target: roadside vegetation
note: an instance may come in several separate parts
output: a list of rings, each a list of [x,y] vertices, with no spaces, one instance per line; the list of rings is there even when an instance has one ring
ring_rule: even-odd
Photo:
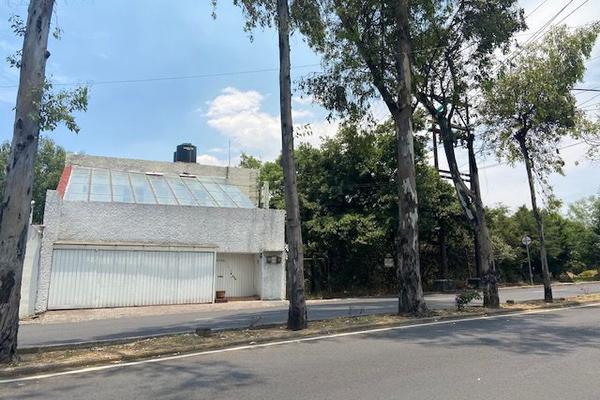
[[[391,294],[396,292],[393,257],[396,220],[393,180],[393,130],[386,123],[371,129],[360,129],[355,126],[343,126],[335,137],[329,138],[318,148],[303,144],[297,149],[298,181],[305,245],[307,291],[313,297]],[[416,140],[416,172],[420,222],[419,227],[421,267],[424,288],[432,291],[436,279],[448,278],[456,282],[455,286],[460,289],[468,277],[476,276],[472,230],[465,221],[453,188],[448,182],[440,178],[433,167],[428,164],[425,137],[421,135]],[[549,197],[540,212],[544,221],[549,270],[556,281],[594,280],[600,266],[600,197],[592,196],[567,205],[554,197]],[[486,213],[494,247],[494,259],[503,285],[528,282],[527,252],[520,239],[527,234],[533,239],[530,249],[535,282],[541,283],[540,245],[534,214],[524,205],[513,211],[504,206],[488,207]],[[260,179],[268,184],[273,193],[271,207],[282,208],[281,170],[277,161],[263,163],[245,154],[240,165],[260,169]],[[445,241],[440,243],[440,231],[445,231]],[[448,258],[444,262],[442,250]]]

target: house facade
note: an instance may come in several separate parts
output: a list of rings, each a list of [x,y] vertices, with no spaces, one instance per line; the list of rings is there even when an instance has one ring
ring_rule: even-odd
[[[28,298],[27,308],[37,313],[57,309],[114,307],[215,302],[215,291],[225,291],[226,298],[284,299],[285,293],[284,211],[259,208],[258,171],[248,169],[199,165],[194,162],[161,162],[69,154],[58,188],[47,193],[42,236],[37,265],[32,265],[29,273],[26,266],[24,276],[32,279],[23,283],[22,298]]]

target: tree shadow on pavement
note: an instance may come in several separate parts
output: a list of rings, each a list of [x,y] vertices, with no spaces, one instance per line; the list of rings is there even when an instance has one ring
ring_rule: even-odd
[[[0,393],[7,391],[11,394],[0,398],[21,399],[67,400],[84,399],[118,399],[125,398],[148,399],[166,399],[217,398],[228,397],[226,392],[246,386],[259,384],[263,381],[250,371],[227,362],[211,360],[190,359],[164,361],[82,374],[45,379],[32,383],[0,385]],[[104,394],[102,388],[106,389]]]
[[[534,315],[518,316],[509,316],[493,319],[458,322],[388,331],[369,335],[364,338],[396,341],[400,340],[429,347],[459,347],[463,348],[492,347],[497,350],[519,354],[536,355],[560,355],[585,348],[600,348],[600,332],[596,323],[574,324],[568,321],[567,314],[552,313]]]

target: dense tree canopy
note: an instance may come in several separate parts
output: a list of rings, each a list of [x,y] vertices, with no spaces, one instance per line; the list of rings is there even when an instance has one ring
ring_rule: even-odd
[[[393,237],[397,220],[395,197],[393,150],[394,132],[389,123],[370,129],[350,125],[342,127],[336,136],[328,139],[318,148],[303,144],[296,150],[299,192],[301,202],[306,256],[306,277],[310,291],[324,294],[348,293],[359,294],[395,293],[397,284],[393,263]],[[421,265],[425,287],[431,289],[434,280],[441,277],[439,229],[446,229],[448,241],[449,278],[462,281],[475,275],[473,238],[471,229],[466,222],[452,186],[439,178],[434,169],[428,165],[424,137],[416,142],[417,166],[417,188],[419,195],[419,226]],[[547,209],[542,210],[546,222],[548,255],[550,269],[556,278],[566,271],[577,273],[600,266],[600,199],[594,197],[572,204],[568,217],[564,215],[558,202],[552,201]],[[540,278],[539,245],[532,212],[524,206],[513,212],[503,206],[486,209],[494,246],[494,258],[503,282],[527,281],[527,255],[521,239],[526,233],[532,237],[531,253],[535,278]],[[269,183],[272,192],[271,207],[283,209],[281,168],[278,161],[261,163],[260,179]]]
[[[599,129],[577,107],[577,100],[572,91],[573,87],[584,78],[585,63],[590,54],[600,30],[600,23],[580,28],[572,32],[565,26],[557,27],[548,32],[541,43],[533,43],[522,49],[513,61],[510,67],[506,67],[495,80],[487,82],[484,93],[484,102],[479,109],[484,118],[484,139],[499,158],[513,163],[524,160],[523,145],[531,162],[532,168],[543,181],[550,172],[562,172],[563,161],[559,149],[565,138],[579,139],[583,136],[598,135]]]

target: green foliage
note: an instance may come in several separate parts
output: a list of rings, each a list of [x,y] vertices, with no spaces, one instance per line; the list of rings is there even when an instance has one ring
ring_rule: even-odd
[[[418,98],[432,115],[441,112],[451,120],[455,109],[459,107],[467,92],[488,76],[495,52],[508,50],[511,37],[517,32],[526,28],[522,9],[516,0],[479,1],[445,0],[418,0],[412,2],[413,22],[412,38],[414,51],[413,64],[415,85]]]
[[[494,150],[498,158],[507,160],[512,163],[524,160],[526,150],[534,170],[542,180],[551,172],[562,173],[563,162],[559,149],[562,139],[568,137],[579,139],[584,135],[600,135],[600,127],[586,119],[585,113],[577,109],[575,97],[572,92],[573,87],[583,79],[586,60],[589,56],[600,30],[600,24],[594,24],[576,30],[571,33],[566,26],[553,28],[544,38],[543,43],[533,43],[523,48],[509,69],[503,70],[495,81],[489,81],[485,88],[483,105],[480,109],[484,115],[486,141],[489,147]]]
[[[53,131],[61,122],[72,132],[78,133],[80,129],[75,120],[74,113],[87,110],[89,90],[87,86],[83,85],[70,90],[54,90],[51,80],[46,79],[43,86],[37,89],[42,92],[41,101],[39,105],[40,113],[36,116],[30,116],[38,119],[40,126],[40,131]],[[13,15],[8,19],[15,36],[24,37],[26,28],[25,23],[21,17],[17,15]],[[14,54],[7,56],[6,60],[10,67],[17,68],[21,67],[22,50],[18,50]],[[60,39],[62,32],[61,28],[56,26],[52,33],[54,39]]]
[[[34,180],[32,197],[35,202],[33,210],[33,224],[42,224],[46,195],[46,191],[56,189],[65,164],[65,150],[61,147],[56,145],[52,139],[45,137],[41,137],[39,142],[37,154],[34,167]],[[6,170],[11,148],[10,143],[5,142],[0,145],[0,193],[2,193],[4,186]]]
[[[71,90],[66,90],[54,91],[51,83],[47,80],[44,86],[40,108],[39,122],[41,131],[53,131],[58,125],[62,123],[72,132],[78,133],[80,129],[75,119],[74,112],[87,111],[88,99],[88,88],[84,85]]]
[[[595,232],[596,226],[594,222],[586,223],[571,216],[563,216],[557,204],[542,211],[546,233],[546,244],[550,271],[557,277],[567,271],[578,273],[587,268],[597,267],[600,263],[600,236]],[[494,244],[496,262],[504,281],[514,282],[528,279],[527,258],[526,250],[520,241],[524,235],[528,235],[534,240],[530,246],[532,263],[535,275],[540,274],[539,253],[539,240],[532,211],[523,206],[511,214],[507,208],[500,207],[487,210],[487,216]],[[595,207],[596,203],[589,201],[590,207]]]
[[[479,291],[470,289],[461,291],[461,292],[455,296],[455,302],[458,310],[461,311],[470,303],[474,300],[481,300],[481,295]]]
[[[386,123],[374,128],[359,128],[353,125],[343,126],[335,137],[328,139],[318,148],[302,144],[295,151],[305,246],[305,254],[308,259],[307,274],[313,284],[313,290],[324,288],[337,293],[347,290],[375,293],[396,290],[395,268],[384,265],[384,259],[395,254],[394,238],[397,227],[397,199],[395,153],[395,137],[392,124]],[[447,232],[451,275],[458,278],[466,278],[468,274],[465,261],[465,252],[470,258],[469,232],[465,225],[452,187],[441,180],[427,163],[424,142],[418,139],[415,143],[417,159],[417,187],[419,199],[421,262],[424,280],[429,282],[439,277],[439,232],[442,228]],[[260,179],[268,182],[272,192],[271,207],[283,208],[283,181],[280,163],[267,161],[261,166]]]
[[[239,167],[243,168],[254,169],[260,169],[262,164],[260,160],[252,156],[245,153],[241,153],[240,158]]]
[[[581,272],[581,273],[577,275],[576,280],[583,281],[594,281],[599,279],[600,275],[597,269],[591,269],[589,270],[585,270]]]

